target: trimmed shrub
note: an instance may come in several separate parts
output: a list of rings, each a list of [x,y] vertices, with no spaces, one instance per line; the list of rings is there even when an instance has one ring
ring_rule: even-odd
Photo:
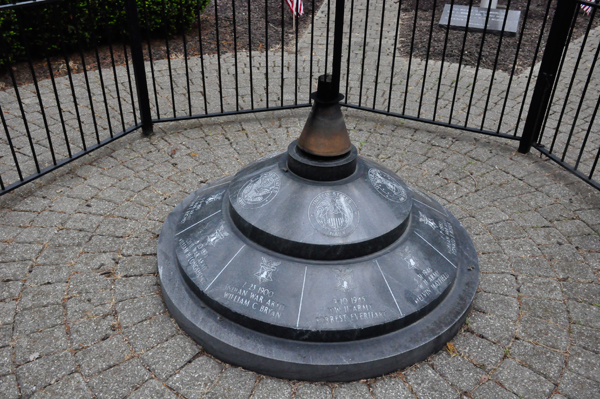
[[[125,0],[64,0],[43,5],[41,4],[0,11],[0,65],[26,59],[26,43],[33,58],[65,52],[78,51],[80,46],[85,49],[98,44],[127,39],[127,22],[125,10]],[[164,37],[189,30],[196,19],[197,14],[202,12],[210,0],[137,0],[141,31],[143,36],[148,32],[154,37]],[[13,0],[0,0],[0,4],[11,4]]]

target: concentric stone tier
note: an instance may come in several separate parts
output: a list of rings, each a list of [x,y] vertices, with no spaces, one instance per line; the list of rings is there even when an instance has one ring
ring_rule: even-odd
[[[449,212],[433,199],[406,185],[390,171],[373,162],[358,157],[355,173],[343,179],[324,183],[298,177],[287,168],[287,152],[251,164],[235,175],[202,188],[182,202],[168,217],[160,237],[158,253],[162,290],[170,312],[184,329],[210,352],[228,362],[279,377],[310,380],[350,380],[383,374],[422,359],[441,346],[455,334],[465,318],[474,296],[478,280],[478,264],[475,250],[465,230]]]

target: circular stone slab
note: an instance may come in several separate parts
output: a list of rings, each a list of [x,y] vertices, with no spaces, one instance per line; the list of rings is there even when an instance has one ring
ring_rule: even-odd
[[[345,179],[331,182],[317,182],[296,176],[287,169],[287,152],[252,164],[235,175],[206,186],[186,198],[168,217],[161,232],[158,247],[159,272],[162,291],[169,311],[184,330],[210,353],[227,362],[276,377],[301,380],[346,381],[378,376],[410,365],[438,350],[455,335],[467,316],[478,284],[478,263],[475,249],[465,230],[449,212],[434,200],[406,184],[384,167],[358,157],[356,172]]]

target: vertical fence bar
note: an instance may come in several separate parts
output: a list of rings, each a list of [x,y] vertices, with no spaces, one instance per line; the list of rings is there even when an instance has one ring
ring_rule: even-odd
[[[115,60],[112,42],[112,35],[110,27],[108,14],[105,9],[104,18],[107,30],[107,35],[109,51],[111,59],[112,69],[115,86],[115,90],[119,109],[119,115],[121,120],[122,130],[124,131],[126,130],[123,110],[122,103],[119,86]],[[69,75],[70,77],[70,70]],[[66,58],[66,52],[65,55]]]
[[[432,15],[430,25],[429,36],[427,50],[426,54],[425,65],[423,75],[423,80],[417,113],[417,117],[420,117],[422,107],[422,103],[425,91],[427,75],[429,64],[429,59],[431,47],[431,43],[433,34],[433,28],[435,21],[435,12],[437,4],[437,0],[433,0]],[[485,27],[484,29],[484,36],[485,34]],[[447,23],[450,24],[450,21]],[[486,22],[487,25],[487,19]]]
[[[463,37],[462,45],[457,69],[457,73],[455,81],[455,85],[452,99],[448,121],[450,125],[452,122],[452,116],[454,112],[454,107],[456,102],[456,98],[459,84],[462,64],[465,51],[466,42],[468,31],[465,29]],[[471,17],[471,13],[473,6],[473,0],[469,0],[469,8],[467,14],[467,21],[469,21]],[[448,17],[451,18],[451,16]],[[450,24],[450,18],[449,21]]]
[[[285,43],[285,37],[284,4],[285,3],[281,2],[281,70],[280,93],[280,106],[284,107],[283,106],[284,102],[284,65]]]
[[[524,14],[523,21],[521,28],[520,34],[516,48],[512,67],[507,86],[507,88],[498,124],[497,134],[500,133],[505,112],[513,80],[515,73],[517,62],[521,47],[522,41],[524,35],[526,22],[528,18],[531,2],[531,0],[528,0]],[[541,31],[543,31],[545,24],[544,24]],[[548,12],[546,11],[546,17]]]
[[[576,112],[573,118],[573,122],[571,128],[568,139],[565,145],[564,151],[561,158],[561,162],[565,160],[568,149],[584,102],[589,86],[591,80],[595,69],[599,54],[600,50],[600,44],[596,50],[593,61],[589,69],[589,72],[584,86]],[[586,39],[589,34],[589,30],[590,28],[596,12],[596,8],[593,8],[590,19],[590,24],[586,33]],[[584,142],[582,144],[581,150],[583,150],[588,139],[588,135],[586,134]],[[576,74],[578,67],[578,62],[575,68],[573,76]],[[581,46],[582,52],[586,41],[585,39]],[[577,162],[577,166],[579,163],[579,159],[581,158],[581,153]],[[561,126],[559,122],[557,126]],[[567,98],[569,96],[567,93]],[[575,169],[577,169],[576,165]],[[581,58],[581,52],[580,55]]]
[[[550,103],[550,92],[555,82],[557,70],[563,55],[563,50],[567,43],[567,39],[572,21],[576,13],[578,6],[577,1],[565,0],[558,0],[554,18],[549,33],[547,42],[552,44],[546,48],[543,55],[539,73],[534,90],[518,151],[522,153],[528,153],[533,143],[537,141],[540,133],[544,115]]]
[[[4,112],[0,105],[0,117],[6,136],[13,159],[19,178],[20,181],[23,181],[23,177],[21,169],[18,160],[14,146],[11,138],[7,124],[4,116]]]
[[[220,46],[219,29],[219,25],[218,8],[217,1],[214,1],[215,9],[215,23],[216,43],[217,55],[218,75],[219,91],[220,103],[220,107],[221,113],[224,113],[223,96],[222,76],[221,65],[221,55]]]
[[[563,55],[557,71],[556,76],[561,76],[562,72],[566,59],[566,55],[569,50],[569,46],[571,42],[571,39],[577,25],[578,14],[576,13],[571,23],[569,33],[566,40],[566,44],[563,50]],[[540,143],[543,139],[546,126],[551,107],[549,106],[546,110],[544,117],[542,118],[543,122],[540,130],[540,134],[537,140]],[[555,79],[555,82],[552,88],[551,94],[550,96],[549,105],[553,104],[556,93],[556,90],[558,86],[558,79]],[[521,112],[524,110],[522,105]],[[530,77],[531,80],[531,74]]]
[[[239,91],[238,70],[238,66],[237,43],[237,39],[236,8],[236,0],[232,0],[232,9],[233,33],[234,55],[234,70],[235,94],[236,98],[235,102],[236,106],[236,111],[239,111]]]
[[[531,69],[535,66],[544,34],[546,23],[548,19],[550,8],[553,3],[552,1],[548,1],[545,15],[543,24],[539,34],[538,41],[534,55],[531,65]],[[529,92],[529,88],[532,78],[533,74],[530,73],[528,77],[524,92],[523,99],[517,119],[517,123],[515,129],[514,136],[516,136],[520,125],[521,117],[523,113],[525,105],[525,100]],[[567,39],[567,43],[570,41]],[[560,72],[561,67],[559,67]],[[552,101],[550,99],[550,104]]]
[[[269,46],[268,33],[269,33],[268,29],[269,21],[268,2],[269,1],[265,0],[265,58],[266,66],[265,70],[266,88],[265,86],[266,92],[266,108],[269,108],[269,67],[270,69],[269,60]],[[252,0],[247,0],[250,1]]]
[[[332,66],[332,81],[333,85],[332,90],[335,93],[339,93],[340,86],[341,72],[342,47],[343,33],[343,24],[344,16],[345,0],[336,0],[336,12],[334,30],[334,42]]]
[[[122,44],[123,46],[123,52],[125,60],[125,68],[127,76],[127,80],[128,84],[131,103],[132,110],[134,121],[134,125],[138,126],[138,118],[136,110],[134,90],[133,89],[130,69],[128,52],[126,44],[124,40]]]
[[[449,34],[450,28],[450,23],[453,13],[455,0],[451,0],[450,5],[449,14],[448,19],[449,17],[449,21],[446,26],[445,33],[444,45],[442,53],[440,69],[440,73],[438,78],[438,82],[432,120],[436,120],[437,111],[439,100],[439,96],[441,88],[441,84],[443,75],[444,65],[447,48]],[[458,84],[458,82],[455,83]]]
[[[328,63],[329,45],[329,40],[330,22],[331,10],[330,1],[332,0],[327,0],[327,11],[326,30],[326,34],[325,55],[325,60],[324,67],[325,65],[325,70],[324,74],[327,75],[328,68],[327,67]]]
[[[183,44],[183,51],[185,70],[186,82],[188,105],[188,112],[191,117],[192,113],[192,108],[191,93],[189,71],[188,57],[187,44],[187,40],[185,28],[184,23],[184,15],[183,11],[184,7],[184,3],[183,0],[179,3],[180,11],[179,15],[180,21],[180,26]]]
[[[152,51],[152,47],[150,39],[149,18],[148,12],[145,1],[141,1],[144,13],[145,18],[145,22],[146,40],[148,51],[148,55],[151,73],[152,83],[153,87],[155,104],[156,106],[157,118],[160,119],[160,109],[157,90],[156,81]]]
[[[348,38],[348,47],[347,62],[346,75],[345,98],[345,103],[348,104],[349,88],[350,64],[351,57],[351,53],[352,33],[353,20],[354,0],[351,0],[350,11],[349,29]],[[315,1],[313,0],[313,5]],[[311,51],[312,54],[312,48]],[[313,8],[314,10],[314,5]],[[313,24],[314,26],[314,21]]]
[[[202,27],[200,15],[201,14],[200,9],[200,2],[198,1],[196,5],[197,18],[198,28],[198,37],[200,57],[201,69],[204,106],[205,115],[208,114],[208,106],[206,85],[205,70],[203,44],[202,31]]]
[[[503,20],[501,33],[499,39],[493,67],[486,101],[480,129],[483,130],[490,100],[495,77],[500,53],[507,21],[508,17],[508,12],[510,9],[511,4],[511,0],[508,0],[505,14]]]
[[[560,128],[565,112],[570,95],[576,78],[580,63],[587,41],[589,34],[593,21],[595,15],[596,9],[594,8],[591,15],[586,31],[586,33],[581,44],[580,50],[574,66],[569,85],[566,93],[565,98],[557,124],[557,133]],[[568,138],[565,149],[565,154],[569,144],[574,129],[570,130],[571,132]],[[551,145],[550,152],[553,152],[554,147],[558,134],[556,134],[553,140]],[[578,110],[575,116],[575,120],[573,126],[574,128],[576,120],[580,111]],[[587,89],[587,83],[583,93],[584,96]],[[564,161],[564,154],[561,160]],[[560,76],[560,73],[556,76]],[[548,104],[551,105],[551,102]],[[583,102],[583,95],[582,100]]]
[[[389,113],[391,108],[392,94],[394,78],[395,62],[397,49],[397,45],[399,30],[400,20],[402,5],[402,0],[399,0],[398,5],[398,9],[396,23],[396,27],[395,31],[393,53],[392,58],[392,62],[390,76],[390,81],[388,97],[388,103],[387,112]]]
[[[581,146],[577,159],[575,166],[575,169],[578,169],[584,150],[591,132],[596,117],[600,106],[600,96],[597,101],[593,112],[591,116],[587,131]],[[595,62],[597,61],[598,51],[596,57],[594,61]],[[593,173],[593,167],[590,173]],[[598,48],[600,51],[600,44]],[[590,73],[594,70],[591,69]],[[590,178],[591,180],[591,175]]]
[[[105,109],[108,126],[109,134],[112,139],[113,136],[112,124],[110,122],[110,113],[107,100],[106,91],[102,70],[101,62],[98,49],[98,37],[94,29],[91,34],[91,39],[94,46],[94,50],[97,67],[98,74],[102,93],[103,103]],[[51,67],[49,66],[49,70],[51,74],[52,82],[56,91],[56,86],[54,80]],[[91,0],[86,4],[91,10],[97,8],[92,6],[92,0]],[[61,119],[62,121],[62,113],[58,99],[58,95],[56,95],[57,103],[60,111]],[[98,18],[99,14],[95,14],[93,18]],[[47,59],[48,64],[50,64],[50,60]],[[69,147],[69,154],[71,154],[70,151]],[[66,138],[66,131],[65,136]]]
[[[248,27],[248,46],[249,68],[250,94],[251,109],[254,110],[254,95],[253,74],[252,51],[252,40],[251,17],[251,0],[247,0],[247,5]]]
[[[56,100],[56,104],[65,142],[65,145],[67,149],[68,157],[72,159],[72,154],[71,147],[68,136],[64,117],[59,96],[52,66],[49,56],[46,53],[46,59],[49,73],[54,94]],[[57,7],[54,7],[53,15],[57,15]],[[42,26],[42,33],[45,37],[45,30]]]
[[[37,173],[40,173],[40,168],[30,130],[20,93],[16,79],[13,72],[13,67],[11,63],[7,57],[6,68],[9,72],[10,76],[12,82],[19,107],[26,133],[27,137],[34,161],[36,168]],[[8,56],[8,45],[6,42],[4,35],[1,35],[2,41],[2,52]]]
[[[17,8],[16,12],[20,34],[23,41],[24,46],[30,71],[34,85],[43,121],[44,127],[46,131],[47,138],[50,151],[53,163],[55,165],[57,164],[56,159],[55,153],[51,137],[46,115],[44,106],[38,83],[37,77],[33,66],[33,62],[29,48],[26,36],[22,24],[22,19],[20,11]]]
[[[372,108],[375,109],[376,107],[376,103],[378,84],[379,73],[381,56],[382,44],[383,38],[384,24],[385,12],[386,2],[387,1],[383,0],[382,5],[382,12],[380,22],[381,26],[380,27],[380,33],[378,51],[377,61],[375,74],[375,82],[373,94],[373,104]]]
[[[65,145],[67,149],[68,157],[71,158],[72,154],[71,147],[69,141],[66,127],[63,112],[61,105],[59,96],[55,80],[51,62],[49,57],[47,55],[46,59],[52,86],[56,102],[56,104],[65,142]]]
[[[153,129],[148,90],[147,79],[146,77],[143,56],[142,44],[137,6],[135,0],[126,0],[126,10],[133,67],[134,71],[135,81],[141,120],[143,134],[148,135],[152,133]]]
[[[84,78],[88,95],[88,100],[90,107],[91,114],[95,132],[97,145],[100,141],[99,132],[96,117],[92,95],[90,87],[86,64],[83,49],[82,42],[76,10],[72,2],[70,9],[73,16],[74,26],[82,65]]]
[[[588,177],[589,180],[592,180],[593,175],[596,169],[600,155],[600,148],[599,148],[596,155],[594,162],[592,166],[589,174]]]
[[[34,67],[26,36],[22,24],[22,19],[20,11],[17,8],[16,12],[20,33],[21,38],[22,38],[32,78],[36,92],[37,99],[39,104],[44,126],[46,133],[49,147],[54,166],[57,163],[49,128],[45,111]]]
[[[308,92],[309,96],[309,103],[312,103],[312,99],[311,95],[312,89],[313,63],[313,59],[314,37],[314,29],[315,7],[315,2],[316,1],[312,0],[311,17],[311,33],[310,56],[310,64]]]
[[[467,108],[467,112],[465,120],[465,127],[467,127],[472,108],[472,104],[475,92],[475,88],[477,83],[477,79],[479,74],[484,45],[487,32],[487,27],[489,20],[490,12],[491,8],[488,8],[486,14],[485,22],[481,40],[480,45],[478,58],[475,70],[475,74],[473,80],[473,84],[471,88],[471,93],[468,106]]]
[[[406,112],[406,103],[408,95],[410,75],[411,71],[413,51],[414,51],[414,41],[416,28],[417,24],[417,20],[419,4],[419,0],[414,3],[414,12],[413,29],[411,38],[411,42],[409,56],[406,83],[403,103],[402,114],[404,115]]]
[[[299,36],[298,38],[299,32],[299,10],[300,2],[296,0],[295,8],[295,12],[293,13],[293,17],[296,21],[295,26],[295,54],[294,58],[295,62],[295,75],[294,105],[298,105],[298,42]]]
[[[365,19],[365,26],[363,38],[363,50],[361,66],[361,70],[359,90],[359,103],[358,101],[359,108],[362,104],[362,96],[364,76],[364,68],[366,53],[367,40],[368,26],[368,21],[370,4],[370,0],[367,0],[366,4]]]
[[[165,17],[164,23],[163,27],[164,27],[165,44],[166,48],[167,61],[169,76],[169,80],[171,95],[173,115],[173,119],[176,117],[176,102],[174,89],[172,67],[171,58],[171,54],[169,40],[169,33],[168,18],[166,17],[167,13],[166,7],[165,0],[162,0],[162,12]],[[215,3],[216,6],[216,0]]]

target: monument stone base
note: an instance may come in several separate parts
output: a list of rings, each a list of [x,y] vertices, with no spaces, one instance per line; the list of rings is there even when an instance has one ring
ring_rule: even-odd
[[[486,18],[487,20],[487,27],[486,32],[498,34],[504,34],[508,36],[515,36],[518,30],[521,13],[521,11],[490,8],[474,7],[445,4],[439,23],[442,27],[450,24],[450,28],[482,32],[486,26]]]
[[[294,141],[286,152],[253,162],[235,175],[204,186],[181,202],[168,217],[161,232],[158,247],[159,274],[162,292],[169,311],[182,328],[209,353],[228,363],[279,378],[316,381],[348,381],[379,376],[414,364],[440,349],[456,334],[468,315],[478,284],[479,267],[475,249],[466,231],[454,217],[435,200],[400,180],[393,172],[376,163],[357,156],[355,147],[345,155],[324,162],[302,151]]]

